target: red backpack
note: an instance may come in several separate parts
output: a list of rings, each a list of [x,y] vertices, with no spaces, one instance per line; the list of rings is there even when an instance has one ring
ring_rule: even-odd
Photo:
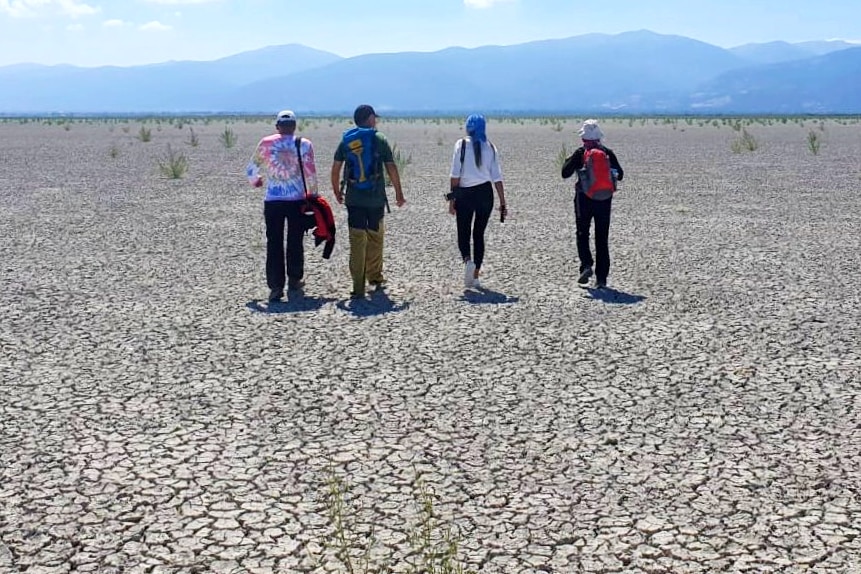
[[[583,168],[578,171],[578,182],[583,193],[591,199],[606,199],[612,196],[616,189],[616,179],[613,175],[609,155],[600,146],[584,151]]]

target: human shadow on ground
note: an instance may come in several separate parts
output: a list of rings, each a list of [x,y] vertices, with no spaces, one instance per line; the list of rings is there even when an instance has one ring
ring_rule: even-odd
[[[246,303],[246,308],[255,313],[272,314],[284,314],[301,313],[317,311],[327,304],[337,301],[333,298],[307,296],[300,291],[296,292],[288,292],[286,300],[270,302],[263,300],[253,300]]]
[[[339,301],[336,305],[337,308],[358,317],[368,317],[401,312],[410,307],[410,301],[397,302],[391,299],[384,289],[377,289],[370,292],[367,298],[350,299]]]
[[[607,287],[601,288],[595,288],[591,287],[586,289],[590,298],[610,304],[628,305],[640,303],[647,298],[642,295],[635,295]]]
[[[513,297],[483,287],[476,290],[465,290],[460,300],[476,305],[487,304],[493,304],[497,305],[504,304],[512,304],[517,303],[521,300],[517,297]]]

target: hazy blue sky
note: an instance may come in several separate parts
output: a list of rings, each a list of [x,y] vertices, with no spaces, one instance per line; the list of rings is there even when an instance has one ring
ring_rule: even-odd
[[[589,2],[572,0],[59,0],[0,0],[0,65],[24,62],[88,65],[126,65],[186,59],[207,60],[273,44],[299,43],[345,56],[374,52],[431,51],[455,45],[469,47],[490,44],[513,44],[537,39],[558,38],[594,32],[613,33],[642,29],[687,36],[725,47],[751,42],[838,39],[861,42],[861,0],[605,0]]]

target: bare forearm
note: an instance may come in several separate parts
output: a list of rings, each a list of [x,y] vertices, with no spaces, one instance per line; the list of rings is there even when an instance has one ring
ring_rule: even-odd
[[[396,165],[392,163],[388,163],[386,166],[386,170],[389,176],[389,178],[395,190],[396,195],[399,197],[403,197],[402,188],[398,170]]]
[[[337,195],[340,190],[340,180],[341,162],[334,162],[332,166],[331,173],[331,183],[332,189],[334,194]]]

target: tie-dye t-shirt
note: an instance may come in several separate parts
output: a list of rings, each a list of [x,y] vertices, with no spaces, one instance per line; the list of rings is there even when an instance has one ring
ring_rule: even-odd
[[[246,171],[249,182],[253,185],[261,177],[266,187],[265,201],[279,201],[302,200],[306,195],[300,170],[294,136],[275,134],[264,138],[259,143]],[[310,140],[302,137],[300,145],[306,185],[308,194],[317,194],[318,186],[313,147]]]

